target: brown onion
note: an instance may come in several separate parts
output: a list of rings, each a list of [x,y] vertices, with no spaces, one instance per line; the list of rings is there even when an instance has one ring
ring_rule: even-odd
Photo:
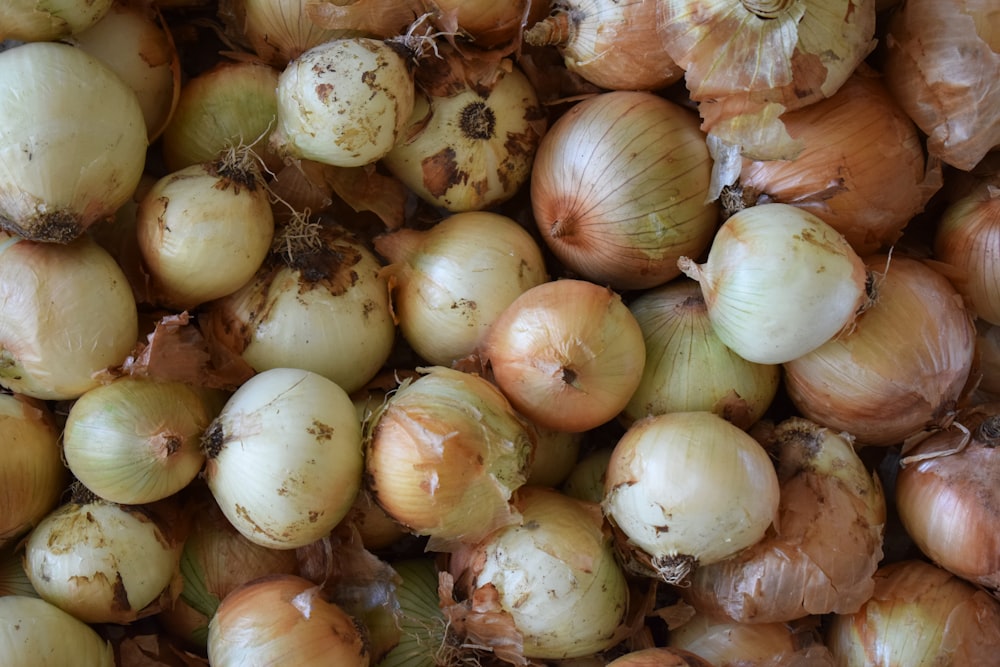
[[[717,667],[705,659],[691,652],[680,648],[664,647],[653,647],[633,650],[607,663],[607,667]]]
[[[473,45],[483,49],[504,48],[510,43],[518,43],[524,24],[530,25],[543,16],[549,4],[546,0],[507,0],[503,3],[492,0],[428,0],[427,4],[435,11],[431,19],[442,31],[449,32],[457,28],[460,33],[470,39]]]

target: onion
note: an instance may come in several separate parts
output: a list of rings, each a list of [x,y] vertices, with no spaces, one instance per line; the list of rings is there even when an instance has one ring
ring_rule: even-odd
[[[799,147],[785,132],[780,118],[784,112],[801,108],[834,94],[875,46],[876,10],[875,0],[669,0],[659,3],[664,43],[673,60],[685,71],[685,82],[691,100],[697,103],[703,130],[727,144],[738,147],[745,156],[757,159],[783,159],[794,156]]]
[[[121,78],[96,58],[76,47],[56,42],[34,42],[0,52],[0,88],[7,92],[0,100],[0,116],[5,120],[0,128],[0,227],[29,239],[67,243],[127,202],[140,180],[145,164],[147,141],[146,126],[136,94]]]
[[[975,316],[992,324],[1000,324],[1000,290],[997,285],[1000,275],[997,271],[996,258],[1000,256],[1000,184],[982,183],[948,205],[942,213],[936,228],[934,240],[934,257],[952,266],[959,277],[951,280],[965,298],[971,311]]]
[[[95,495],[111,502],[135,505],[162,500],[186,487],[202,469],[206,457],[200,447],[201,436],[224,402],[220,397],[179,382],[164,382],[138,376],[124,376],[112,382],[89,390],[73,403],[67,416],[62,439],[63,451],[69,471]]]
[[[613,452],[614,446],[601,446],[580,458],[561,485],[561,490],[569,496],[580,499],[600,503],[603,499],[607,468]]]
[[[18,595],[0,596],[0,654],[4,655],[5,664],[12,666],[53,667],[81,666],[94,667],[115,667],[116,663],[111,643],[100,636],[95,629],[56,606],[38,598]]]
[[[379,667],[438,667],[456,664],[464,651],[458,644],[454,634],[449,632],[447,620],[439,605],[438,586],[438,570],[433,558],[420,557],[401,559],[393,562],[392,566],[400,579],[395,591],[399,609],[400,640],[379,663]]]
[[[473,46],[486,50],[507,48],[510,43],[518,44],[524,24],[529,25],[543,16],[549,4],[546,0],[510,0],[500,3],[489,0],[427,0],[426,4],[434,11],[430,19],[444,32],[453,32],[455,28],[472,42]]]
[[[207,337],[239,356],[257,372],[277,368],[299,368],[317,373],[335,382],[348,394],[357,391],[374,377],[390,356],[397,333],[391,312],[388,283],[380,274],[383,266],[373,252],[357,237],[330,218],[313,222],[301,218],[280,228],[271,251],[253,278],[232,294],[205,305],[201,321]]]
[[[510,218],[496,213],[474,210],[449,216],[425,230],[402,229],[374,238],[375,249],[390,262],[383,272],[392,293],[393,314],[405,339],[421,358],[433,364],[446,366],[473,353],[492,323],[506,307],[525,291],[549,279],[542,251],[527,230]]]
[[[700,283],[711,323],[720,339],[743,359],[764,364],[778,364],[795,359],[815,349],[849,327],[864,303],[866,274],[864,264],[840,233],[811,213],[787,204],[773,203],[744,209],[726,220],[714,238],[706,262],[700,265],[684,256],[678,262],[685,274]]]
[[[883,67],[885,82],[901,106],[927,136],[927,149],[930,154],[959,169],[970,170],[1000,143],[1000,35],[995,5],[989,0],[954,1],[908,0],[891,14],[885,25],[885,51]]]
[[[838,666],[851,667],[874,665],[905,665],[909,667],[931,667],[937,665],[984,665],[993,663],[1000,645],[1000,602],[972,585],[929,563],[919,560],[903,560],[883,566],[876,575],[876,587],[873,595],[857,613],[831,616],[825,640]]]
[[[180,522],[150,511],[148,506],[129,507],[87,498],[85,492],[78,501],[72,500],[50,512],[26,537],[23,556],[25,572],[40,597],[87,623],[109,623],[126,624],[157,613],[170,606],[180,592],[179,561],[183,543]]]
[[[715,667],[712,663],[693,653],[682,649],[667,647],[652,647],[631,651],[607,663],[607,667]]]
[[[423,200],[451,212],[482,210],[498,205],[512,198],[529,178],[537,148],[547,125],[547,113],[541,105],[530,81],[516,65],[506,60],[495,65],[489,78],[481,74],[472,82],[453,73],[435,74],[450,80],[458,78],[454,85],[444,86],[435,80],[436,87],[423,87],[413,103],[411,112],[395,143],[382,159],[382,164]],[[464,64],[460,52],[450,54],[442,49],[446,63],[459,71]]]
[[[366,449],[366,481],[375,499],[389,515],[416,535],[429,536],[428,549],[447,552],[460,541],[477,541],[496,528],[519,520],[508,502],[514,490],[524,484],[528,474],[534,445],[532,434],[501,393],[485,379],[477,375],[443,367],[426,368],[416,380],[405,380],[373,418]]]
[[[0,384],[12,391],[45,400],[75,399],[100,383],[95,374],[103,369],[120,364],[135,345],[138,335],[137,306],[127,279],[110,254],[87,235],[67,244],[33,242],[0,232],[0,301],[4,306],[0,313]]]
[[[14,595],[20,595],[38,598],[38,594],[33,587],[24,570],[21,554],[15,546],[0,546],[0,597]]]
[[[655,90],[664,88],[680,80],[685,72],[670,58],[663,35],[666,26],[657,20],[659,2],[651,0],[631,0],[624,2],[613,0],[557,0],[549,17],[532,25],[524,34],[525,43],[540,46],[555,46],[562,56],[566,68],[599,87],[610,90]]]
[[[13,543],[19,537],[26,533],[55,508],[69,478],[62,459],[59,443],[59,429],[54,415],[46,403],[23,396],[0,393],[0,431],[4,444],[0,451],[0,548]]]
[[[491,370],[496,382],[515,409],[541,427],[572,432],[583,432],[609,421],[622,411],[640,382],[645,356],[641,329],[618,293],[584,280],[561,279],[543,283],[527,290],[515,299],[494,321],[482,344],[480,354]]]
[[[325,599],[318,585],[296,575],[272,575],[245,584],[225,597],[210,624],[207,643],[208,660],[213,667],[230,667],[250,665],[293,664],[303,667],[334,664],[345,667],[366,667],[370,664],[364,628],[339,606]]]
[[[711,161],[705,140],[691,111],[646,91],[610,91],[577,103],[555,122],[539,144],[531,176],[531,206],[543,240],[563,265],[583,278],[618,289],[640,289],[660,285],[680,274],[675,262],[683,255],[697,256],[709,245],[717,224],[718,208],[706,202],[711,175]]]
[[[760,541],[728,559],[696,568],[680,594],[685,601],[700,612],[741,622],[764,623],[788,622],[814,615],[856,612],[871,595],[875,585],[872,577],[883,558],[883,533],[886,521],[886,503],[879,480],[869,472],[857,454],[849,436],[832,432],[804,419],[793,416],[778,424],[762,443],[776,459],[781,498],[774,526]]]
[[[831,429],[848,431],[860,445],[895,445],[922,432],[950,422],[957,401],[961,397],[974,360],[976,331],[958,293],[940,273],[918,260],[900,256],[869,256],[867,266],[874,276],[872,305],[856,320],[850,331],[783,365],[786,391],[801,415]]]
[[[363,487],[358,494],[349,513],[343,521],[349,521],[355,527],[365,549],[372,551],[386,550],[401,541],[408,533],[401,525],[385,512],[383,508],[375,502],[371,492],[367,488]]]
[[[904,451],[895,486],[896,509],[906,531],[923,554],[945,570],[995,593],[1000,589],[1000,541],[995,531],[982,529],[995,521],[998,488],[994,476],[999,450],[995,450],[1000,424],[1000,403],[986,403],[962,410],[950,428],[932,434],[915,446]]]
[[[867,69],[859,69],[830,97],[784,115],[782,121],[790,136],[802,145],[802,150],[794,159],[745,161],[739,179],[745,198],[749,193],[760,201],[784,202],[810,211],[844,235],[856,252],[862,256],[885,249],[897,241],[912,218],[921,211],[942,183],[940,164],[935,160],[925,160],[922,142],[916,127],[891,96],[880,78]]]
[[[111,10],[114,0],[9,0],[0,7],[0,41],[10,39],[28,42],[38,42],[58,40],[80,32],[92,26]]]
[[[629,308],[642,329],[646,348],[646,359],[640,383],[622,414],[629,421],[667,412],[704,411],[715,412],[743,429],[747,428],[761,418],[774,399],[780,383],[780,367],[772,364],[758,364],[742,358],[723,344],[710,322],[706,303],[698,283],[682,278],[646,291],[630,301]]]
[[[568,477],[577,461],[582,444],[584,434],[561,431],[533,426],[536,441],[533,458],[526,483],[534,486],[557,487]]]
[[[634,423],[617,442],[607,468],[602,509],[615,528],[620,550],[632,570],[675,584],[684,583],[695,568],[724,560],[759,542],[779,513],[779,480],[765,449],[747,433],[711,412],[678,412],[648,417]]]
[[[229,521],[248,539],[267,548],[287,549],[302,547],[327,535],[348,512],[361,485],[362,459],[361,430],[351,398],[339,385],[321,375],[302,369],[276,368],[260,372],[241,385],[228,400],[203,437],[207,455],[205,478],[212,494]]]
[[[460,631],[464,627],[467,642],[493,647],[498,656],[513,653],[531,659],[561,659],[585,656],[610,648],[622,640],[629,595],[626,577],[617,562],[598,505],[571,498],[551,489],[523,486],[512,501],[523,519],[519,524],[502,527],[481,541],[453,554],[449,568],[460,592],[476,612],[464,617],[461,604],[445,606],[445,612]],[[495,624],[508,625],[508,630],[495,636],[483,636]]]

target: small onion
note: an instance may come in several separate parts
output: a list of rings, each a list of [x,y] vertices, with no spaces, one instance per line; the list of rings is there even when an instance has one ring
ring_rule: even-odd
[[[0,227],[27,238],[65,243],[80,236],[85,229],[111,215],[129,199],[140,180],[145,166],[147,139],[145,120],[135,92],[111,69],[81,49],[62,43],[36,41],[0,52],[0,89],[5,91],[0,104],[0,202]]]
[[[4,306],[0,313],[0,384],[11,391],[46,400],[73,400],[100,383],[95,373],[122,363],[138,339],[138,316],[136,303],[127,278],[110,254],[86,234],[68,244],[32,242],[0,232],[0,301]]]
[[[708,316],[719,338],[736,353],[747,360],[764,364],[780,364],[812,351],[849,327],[865,302],[866,266],[841,234],[812,213],[787,204],[771,203],[743,209],[726,220],[714,238],[705,263],[699,264],[684,256],[678,262],[685,274],[699,282],[708,310]]]
[[[549,5],[548,0],[508,0],[504,2],[495,2],[491,0],[429,0],[425,3],[435,11],[430,18],[444,32],[453,31],[455,27],[477,47],[488,50],[495,48],[502,49],[512,42],[516,44],[520,37],[522,28],[525,24],[529,25],[543,16]]]
[[[497,384],[514,407],[538,426],[570,432],[582,432],[606,423],[622,411],[640,382],[645,356],[641,329],[618,293],[584,280],[561,279],[543,283],[527,290],[515,299],[494,321],[481,346],[480,355],[489,366]]]
[[[874,276],[872,305],[859,316],[849,331],[814,350],[784,364],[785,389],[801,415],[826,427],[851,433],[861,445],[892,446],[926,430],[948,423],[969,377],[974,360],[976,332],[970,316],[955,288],[937,271],[915,258],[878,255],[867,258],[867,266]]]
[[[776,396],[780,381],[780,367],[772,364],[758,364],[740,357],[722,342],[712,326],[705,301],[697,282],[681,278],[665,285],[645,291],[630,302],[629,307],[643,331],[647,358],[640,383],[622,414],[627,421],[665,412],[705,411],[715,412],[743,429],[747,428],[761,418]]]
[[[392,309],[403,336],[421,358],[433,364],[446,366],[473,353],[492,323],[506,307],[526,290],[549,280],[542,250],[526,229],[508,217],[493,212],[476,211],[453,214],[425,230],[402,229],[374,238],[375,249],[390,262],[383,271],[392,295]]]
[[[0,548],[12,543],[19,537],[26,533],[55,508],[69,478],[63,462],[59,444],[59,430],[53,413],[45,403],[22,395],[0,394],[0,518]]]
[[[366,447],[366,481],[373,496],[388,514],[414,534],[429,537],[428,549],[448,551],[459,541],[476,541],[496,528],[519,520],[509,503],[512,492],[526,482],[534,446],[532,434],[501,393],[485,379],[477,375],[443,367],[431,367],[415,379],[404,381],[374,417]]]
[[[584,434],[548,429],[533,425],[536,443],[533,458],[526,483],[535,486],[558,487],[569,475],[577,461],[582,444]]]
[[[607,667],[718,667],[698,655],[683,649],[668,647],[652,647],[631,651],[607,663]]]
[[[603,499],[607,468],[613,452],[613,446],[602,446],[585,455],[578,460],[561,486],[561,490],[569,496],[584,500],[600,503]]]
[[[326,536],[348,512],[361,485],[362,461],[362,435],[354,406],[346,392],[334,382],[316,373],[300,369],[276,368],[257,373],[234,392],[205,433],[204,444],[208,458],[204,475],[212,494],[229,521],[248,539],[267,548],[287,549],[304,546]]]
[[[0,652],[4,657],[4,664],[11,667],[115,667],[116,663],[113,647],[109,641],[101,637],[94,628],[49,602],[33,597],[17,595],[0,596]]]
[[[24,570],[21,554],[15,546],[0,546],[0,597],[14,595],[20,595],[37,598],[39,597],[27,576]]]
[[[207,657],[212,667],[244,667],[248,665],[294,664],[298,667],[336,665],[340,667],[368,667],[370,661],[364,628],[338,605],[325,599],[319,586],[297,575],[272,575],[252,581],[235,590],[224,598],[210,624],[207,642]]]
[[[839,667],[856,667],[905,665],[909,667],[935,667],[939,665],[986,665],[995,663],[1000,646],[1000,603],[985,592],[940,568],[920,560],[902,560],[883,566],[876,574],[876,587],[872,596],[857,613],[831,616],[826,635],[826,643]]]
[[[780,489],[777,474],[764,448],[750,435],[711,412],[677,412],[644,418],[634,423],[617,442],[608,465],[602,506],[619,539],[621,551],[632,569],[673,584],[684,582],[695,568],[727,559],[761,540],[778,515]]]
[[[687,109],[647,91],[612,91],[578,102],[554,123],[540,143],[531,174],[531,206],[542,238],[563,265],[586,279],[618,289],[640,289],[663,284],[680,273],[675,263],[683,255],[697,256],[710,244],[718,219],[717,205],[706,202],[711,178],[711,161],[705,138],[698,128],[696,117]]]
[[[0,7],[0,41],[9,39],[31,42],[53,41],[78,33],[92,26],[111,10],[116,0],[6,0]]]

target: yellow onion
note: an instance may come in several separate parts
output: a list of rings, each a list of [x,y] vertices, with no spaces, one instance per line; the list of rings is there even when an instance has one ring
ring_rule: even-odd
[[[505,48],[512,43],[516,45],[519,41],[523,25],[529,25],[543,16],[549,4],[546,0],[510,0],[500,3],[489,0],[427,0],[426,4],[434,11],[430,19],[444,32],[454,32],[455,29],[475,46],[484,49]]]
[[[21,555],[16,546],[0,546],[0,597],[15,595],[20,595],[37,598],[39,597],[26,574],[22,562]]]
[[[540,247],[526,229],[507,216],[485,211],[470,211],[451,215],[425,230],[402,229],[378,236],[374,240],[375,249],[390,262],[382,272],[392,293],[393,314],[405,339],[420,357],[432,364],[448,366],[474,352],[491,324],[505,308],[526,290],[548,280],[547,268]]]
[[[0,596],[0,652],[4,657],[4,664],[10,667],[116,667],[116,661],[111,643],[99,635],[95,629],[71,614],[48,602],[34,597],[18,595]]]
[[[417,536],[429,536],[428,549],[449,551],[458,541],[477,541],[495,528],[517,521],[519,517],[509,504],[512,492],[526,482],[534,446],[530,431],[497,388],[478,375],[443,367],[426,368],[416,379],[405,380],[373,418],[366,446],[366,483],[377,503],[393,518]]]
[[[391,354],[397,331],[390,309],[388,282],[380,275],[383,265],[362,240],[331,219],[314,222],[289,223],[279,230],[274,246],[253,278],[235,292],[204,306],[201,322],[207,337],[239,356],[257,372],[281,367],[307,369],[333,381],[350,394],[360,389],[374,377]]]
[[[582,432],[606,423],[618,415],[626,405],[640,382],[645,359],[645,351],[640,326],[617,292],[588,281],[571,279],[558,279],[529,288],[508,305],[493,322],[481,346],[480,355],[489,366],[495,381],[516,410],[541,427],[572,432]]]
[[[564,266],[581,277],[617,289],[640,289],[663,284],[680,273],[675,263],[681,255],[698,256],[710,243],[717,224],[718,208],[707,200],[711,175],[710,153],[693,112],[652,93],[641,91],[611,91],[578,102],[555,122],[539,144],[531,176],[531,205],[542,239]]]
[[[872,577],[883,557],[882,543],[887,511],[881,484],[855,452],[851,436],[833,432],[801,418],[793,417],[779,423],[762,442],[776,460],[780,490],[779,512],[772,529],[758,542],[728,559],[697,568],[679,593],[686,602],[702,613],[742,622],[779,623],[827,613],[855,613],[871,595],[875,585]]]
[[[32,42],[0,52],[0,88],[7,92],[0,100],[0,115],[4,120],[0,128],[0,227],[29,239],[65,243],[80,236],[86,228],[110,216],[129,199],[140,180],[145,164],[147,144],[146,124],[136,93],[112,70],[95,57],[72,45],[53,42]]]
[[[549,17],[530,26],[523,36],[526,43],[539,46],[554,46],[559,50],[567,69],[601,88],[611,90],[655,90],[664,88],[680,80],[685,72],[670,58],[663,33],[666,25],[658,21],[658,3],[654,0],[631,0],[624,2],[613,0],[559,0],[552,4],[553,10]]]
[[[544,428],[533,425],[536,443],[528,477],[527,483],[535,486],[558,487],[569,475],[576,463],[582,446],[584,434]]]
[[[518,524],[502,527],[479,542],[453,554],[448,567],[461,597],[471,605],[475,615],[463,616],[467,609],[460,603],[444,607],[456,628],[464,628],[467,642],[494,647],[499,656],[509,651],[530,659],[563,659],[589,655],[607,649],[621,641],[630,598],[626,578],[617,561],[598,505],[571,498],[549,488],[525,486],[518,490],[513,501],[522,519]],[[504,624],[509,630],[493,637],[487,632],[492,624]]]
[[[826,642],[839,667],[893,667],[900,664],[909,667],[935,667],[939,665],[986,665],[994,663],[1000,646],[1000,603],[984,591],[936,566],[921,560],[902,560],[883,566],[876,574],[876,587],[872,596],[856,613],[831,616],[826,635]]]
[[[903,108],[926,135],[928,153],[961,170],[971,170],[989,151],[1000,145],[1000,20],[992,0],[908,0],[891,13],[885,27],[885,51],[883,69],[886,84]]]
[[[630,421],[665,412],[713,411],[745,430],[761,418],[776,396],[780,381],[780,367],[772,364],[759,364],[740,357],[722,342],[709,320],[707,306],[698,283],[684,278],[679,278],[664,285],[641,293],[628,304],[643,332],[647,354],[641,381],[623,412],[623,417]]]
[[[86,234],[67,244],[33,242],[0,232],[0,301],[4,306],[0,313],[0,384],[12,391],[45,400],[75,399],[100,383],[95,373],[123,362],[139,338],[137,306],[127,278],[110,254]]]
[[[608,464],[602,509],[615,528],[620,550],[631,569],[676,585],[685,582],[692,571],[730,557],[761,540],[778,515],[780,489],[777,474],[764,448],[753,437],[711,412],[675,412],[645,418],[635,422],[618,440]]]
[[[999,450],[995,450],[1000,434],[1000,403],[985,403],[961,410],[950,428],[932,434],[915,446],[904,451],[896,478],[895,493],[896,509],[906,532],[924,555],[949,572],[993,592],[1000,590],[1000,538],[995,531],[983,528],[996,522],[998,486],[994,477]]]
[[[683,649],[668,647],[653,647],[633,650],[607,663],[607,667],[716,667],[714,664],[691,652]]]
[[[400,638],[398,642],[378,664],[382,667],[440,667],[455,664],[463,653],[469,653],[468,649],[463,650],[454,634],[449,631],[447,620],[439,605],[438,586],[438,569],[432,557],[416,557],[392,561],[392,567],[400,579],[395,589],[395,594],[399,609]]]
[[[425,201],[451,212],[482,210],[498,205],[512,198],[529,179],[538,146],[547,125],[547,113],[540,103],[531,82],[516,64],[502,60],[486,82],[483,75],[471,81],[459,76],[446,76],[454,85],[424,86],[413,102],[412,110],[394,145],[381,162],[389,171]],[[445,63],[454,62],[461,54],[445,55]]]
[[[786,134],[779,117],[785,112],[806,106],[834,94],[875,46],[876,0],[667,0],[659,3],[664,39],[668,53],[685,72],[685,82],[691,100],[697,104],[704,131],[739,149],[747,157],[758,159],[792,158],[800,147]]]
[[[28,42],[36,42],[57,40],[85,30],[96,23],[111,10],[114,0],[9,0],[0,7],[0,41],[10,39]]]
[[[810,212],[787,204],[771,203],[744,209],[727,219],[713,239],[706,261],[701,265],[684,256],[678,262],[685,274],[699,282],[708,310],[708,317],[720,339],[743,359],[763,364],[780,364],[812,351],[849,327],[865,302],[865,265],[841,234]]]
[[[996,260],[1000,255],[1000,184],[982,183],[948,205],[942,213],[936,228],[934,240],[934,258],[952,266],[956,273],[952,281],[965,298],[971,311],[975,316],[992,324],[1000,324],[1000,291],[997,287],[1000,275]]]
[[[782,121],[791,137],[802,144],[802,150],[794,159],[745,161],[738,179],[744,196],[758,201],[783,202],[810,211],[844,235],[853,248],[862,256],[887,248],[897,241],[912,218],[921,211],[942,182],[939,161],[925,160],[922,140],[915,126],[889,93],[882,80],[869,70],[859,70],[846,80],[837,92],[825,99],[784,115]]]
[[[368,667],[370,661],[364,628],[340,606],[325,599],[320,586],[296,575],[276,575],[256,579],[238,588],[224,598],[210,624],[207,641],[207,657],[213,667],[242,667],[250,665],[292,664],[303,667],[335,664],[344,667]]]
[[[148,506],[125,506],[87,497],[85,493],[78,499],[71,500],[50,512],[29,534],[24,542],[23,561],[26,574],[40,597],[88,623],[110,623],[125,624],[153,615],[170,606],[180,591],[179,561],[184,537],[180,521],[171,521],[169,516],[151,512]]]
[[[26,533],[55,508],[69,478],[66,468],[63,463],[59,442],[59,431],[54,414],[46,403],[20,395],[2,393],[0,397],[0,441],[4,442],[0,450],[0,548],[12,543],[19,537]]]
[[[572,497],[599,503],[603,498],[607,467],[613,452],[613,446],[601,446],[580,458],[576,463],[560,487],[563,492]]]
[[[346,392],[333,381],[311,371],[289,368],[276,368],[260,372],[242,384],[227,401],[204,435],[204,445],[208,457],[204,475],[212,494],[228,519],[246,537],[257,544],[278,549],[291,549],[304,546],[327,535],[348,512],[361,485],[362,461],[362,437],[354,406]]]
[[[919,260],[901,256],[874,255],[865,262],[874,276],[872,305],[859,316],[849,330],[816,349],[784,364],[785,389],[801,415],[831,429],[846,431],[856,438],[859,445],[889,446],[897,444],[924,431],[949,422],[964,389],[974,361],[976,330],[959,294],[943,275]]]
[[[189,166],[160,178],[143,197],[136,212],[136,230],[139,249],[153,286],[154,302],[178,310],[187,310],[236,291],[252,278],[268,253],[274,232],[274,217],[262,175],[257,164],[247,150],[225,154],[210,162]]]

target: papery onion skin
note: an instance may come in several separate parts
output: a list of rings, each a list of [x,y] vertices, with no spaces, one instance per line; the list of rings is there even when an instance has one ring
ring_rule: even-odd
[[[718,221],[718,206],[706,202],[711,176],[711,161],[705,140],[691,111],[647,91],[612,91],[578,102],[554,123],[539,145],[532,170],[530,187],[532,209],[541,237],[563,265],[585,279],[620,290],[641,289],[660,285],[680,274],[675,262],[683,255],[698,256],[710,243]]]
[[[985,665],[994,663],[1000,646],[1000,603],[984,591],[936,566],[921,560],[902,560],[883,566],[876,575],[876,587],[872,597],[854,614],[832,616],[826,632],[826,642],[838,665],[845,667],[878,666],[933,667],[939,665]]]
[[[801,415],[826,427],[851,433],[860,445],[890,446],[949,421],[970,374],[975,354],[975,328],[960,295],[944,276],[919,260],[899,255],[874,255],[866,259],[867,268],[876,275],[874,303],[856,320],[850,330],[813,351],[784,364],[784,383],[789,396]]]
[[[961,170],[970,170],[994,148],[1000,145],[1000,43],[996,10],[992,0],[964,0],[958,1],[908,0],[892,13],[885,26],[885,51],[883,67],[885,82],[903,108],[927,136],[927,149],[930,154]]]
[[[688,604],[703,613],[747,623],[780,623],[828,613],[854,613],[871,595],[875,585],[872,577],[883,558],[882,542],[886,518],[886,503],[881,484],[856,454],[851,436],[830,431],[804,419],[793,417],[780,422],[762,442],[776,459],[780,484],[780,502],[775,527],[757,543],[726,560],[698,567],[679,593]]]
[[[697,655],[683,649],[664,647],[652,647],[654,648],[638,649],[625,654],[607,663],[607,667],[717,667],[711,663]]]
[[[608,465],[602,509],[616,530],[621,550],[634,571],[655,575],[668,583],[682,583],[695,568],[728,558],[759,541],[778,515],[779,487],[778,477],[765,449],[745,432],[711,412],[677,412],[648,417],[633,423],[617,442]]]
[[[505,50],[508,44],[518,42],[522,28],[540,19],[549,8],[549,3],[545,0],[509,0],[503,3],[498,3],[491,0],[429,0],[427,4],[435,10],[431,18],[443,32],[450,32],[456,24],[458,30],[469,38],[474,46],[486,49],[496,48]]]
[[[18,595],[0,596],[0,651],[4,656],[4,663],[9,667],[116,667],[115,655],[111,642],[101,637],[94,628],[54,605],[38,598]]]
[[[213,667],[243,667],[247,665],[293,664],[304,667],[334,664],[345,667],[368,667],[370,660],[363,627],[342,608],[324,598],[319,587],[308,580],[295,575],[272,575],[247,583],[226,596],[209,626],[207,649],[208,660]]]
[[[7,0],[0,9],[0,40],[18,40],[26,42],[54,41],[82,31],[92,26],[111,10],[114,0]]]
[[[480,355],[489,365],[496,383],[518,411],[540,426],[572,432],[582,432],[608,422],[621,412],[639,384],[645,359],[645,350],[640,327],[618,293],[588,281],[572,279],[560,279],[543,283],[527,290],[515,299],[494,321],[481,346]]]
[[[33,242],[0,232],[0,301],[4,306],[0,313],[0,384],[12,391],[44,400],[71,400],[99,384],[96,373],[121,363],[132,349],[138,339],[138,315],[136,303],[127,278],[110,254],[87,235],[67,244]]]
[[[0,52],[0,87],[7,92],[0,100],[0,117],[5,118],[0,130],[0,228],[30,239],[66,243],[78,237],[90,226],[111,215],[130,198],[144,171],[147,145],[145,120],[135,93],[120,77],[96,58],[69,44],[50,42],[33,42]]]

